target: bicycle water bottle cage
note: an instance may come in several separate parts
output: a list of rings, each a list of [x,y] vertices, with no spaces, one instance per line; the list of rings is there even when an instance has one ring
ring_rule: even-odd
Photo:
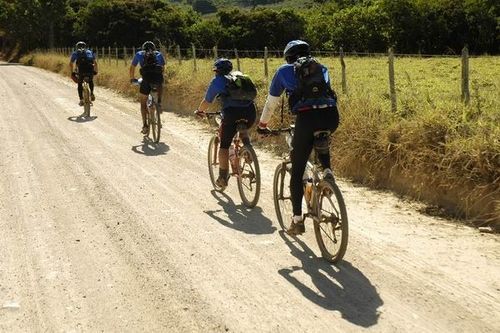
[[[313,145],[315,150],[317,154],[324,155],[329,153],[330,143],[330,131],[318,131],[314,132],[314,138]]]

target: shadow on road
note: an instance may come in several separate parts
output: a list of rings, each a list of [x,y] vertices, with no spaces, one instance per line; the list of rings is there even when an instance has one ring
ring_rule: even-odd
[[[383,305],[383,301],[375,288],[365,275],[349,262],[343,261],[336,266],[330,264],[320,257],[316,256],[313,252],[304,242],[297,238],[290,238],[281,230],[280,235],[291,250],[291,254],[301,261],[302,267],[295,266],[281,269],[277,272],[299,290],[310,301],[326,309],[339,311],[344,319],[356,325],[367,328],[376,324],[380,315],[377,309]],[[297,279],[293,273],[301,270],[308,275],[315,286],[314,290]]]
[[[67,118],[68,120],[79,123],[83,123],[92,121],[98,118],[97,117],[97,116],[84,117],[83,115],[78,115],[80,116],[72,116]]]
[[[249,234],[271,234],[277,229],[272,226],[272,221],[263,215],[262,214],[262,209],[258,206],[251,209],[248,208],[242,204],[236,205],[232,199],[225,193],[212,190],[211,194],[218,200],[218,204],[223,208],[218,210],[207,210],[203,212],[224,226]],[[227,220],[217,215],[218,212],[223,212],[227,214]]]
[[[131,147],[132,151],[138,154],[139,154],[147,156],[153,156],[164,155],[169,151],[170,147],[166,144],[162,142],[156,143],[153,142],[150,138],[146,137],[144,137],[143,142],[142,144],[134,146]]]

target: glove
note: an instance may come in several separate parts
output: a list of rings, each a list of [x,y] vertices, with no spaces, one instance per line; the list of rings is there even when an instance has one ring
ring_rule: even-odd
[[[194,114],[199,117],[202,118],[205,116],[205,112],[197,109],[197,110],[194,111]]]
[[[267,128],[267,124],[261,123],[260,122],[257,128],[257,132],[258,134],[263,136],[267,136],[271,134],[271,131]]]
[[[139,83],[138,82],[138,80],[134,78],[132,78],[131,80],[130,78],[130,83],[133,84]]]

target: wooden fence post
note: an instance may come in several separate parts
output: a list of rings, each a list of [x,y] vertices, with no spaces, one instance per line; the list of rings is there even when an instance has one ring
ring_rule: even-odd
[[[215,47],[214,45],[213,50],[214,59],[218,59],[218,50],[216,45]]]
[[[462,50],[462,66],[461,87],[461,98],[463,102],[467,105],[468,104],[470,100],[469,81],[469,54],[467,46],[465,46]]]
[[[103,62],[105,58],[105,49],[106,48],[102,47],[102,51],[101,56],[103,58]]]
[[[125,46],[123,46],[123,55],[124,65],[127,66],[127,50]]]
[[[264,49],[264,74],[266,78],[267,80],[268,78],[268,50],[267,45]]]
[[[240,60],[238,53],[238,50],[235,48],[234,50],[235,56],[237,63],[237,70],[240,71],[241,71]]]
[[[132,48],[132,58],[135,57],[136,51],[136,49],[134,45]]]
[[[111,48],[112,47],[108,46],[108,61],[110,65],[111,63]]]
[[[116,65],[118,65],[118,47],[115,47],[115,53]]]
[[[192,44],[192,52],[193,60],[194,70],[196,73],[197,69],[196,56],[196,51],[195,46],[196,45]]]
[[[394,52],[392,47],[390,48],[389,49],[389,81],[390,89],[391,107],[391,111],[395,113],[397,110],[396,94],[395,83],[394,61]]]
[[[342,74],[341,72],[342,86],[342,92],[345,94],[347,94],[347,90],[346,73],[346,68],[344,58],[344,54],[342,46],[340,49],[340,58],[341,68]]]

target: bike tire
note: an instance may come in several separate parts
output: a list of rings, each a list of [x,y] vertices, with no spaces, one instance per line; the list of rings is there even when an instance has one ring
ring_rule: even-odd
[[[255,207],[260,197],[261,181],[260,168],[256,153],[252,146],[248,145],[244,145],[239,152],[239,174],[237,178],[237,182],[239,193],[244,205],[249,208]],[[245,180],[249,179],[248,186]]]
[[[324,259],[331,263],[336,263],[342,259],[347,249],[348,241],[348,218],[345,203],[341,192],[336,183],[323,180],[320,184],[318,189],[321,193],[318,195],[317,210],[319,221],[314,221],[314,229],[317,242]],[[326,201],[332,206],[333,210],[327,214],[324,209]],[[337,237],[340,236],[340,244]]]
[[[161,122],[160,113],[156,105],[149,107],[149,117],[150,133],[152,134],[152,138],[154,143],[159,143],[161,131]]]
[[[291,220],[293,213],[290,189],[290,181],[291,173],[289,168],[291,163],[287,162],[287,163],[284,162],[279,164],[276,168],[274,175],[273,186],[273,197],[275,209],[278,221],[281,227],[285,231],[290,228]]]
[[[90,99],[90,90],[89,86],[85,81],[83,84],[83,89],[84,111],[83,113],[84,117],[90,117],[91,100]]]
[[[218,160],[219,139],[218,136],[213,136],[209,142],[207,158],[208,162],[208,169],[211,182],[215,190],[222,192],[225,189],[220,187],[216,184],[216,171],[218,170],[217,166],[219,165]]]

